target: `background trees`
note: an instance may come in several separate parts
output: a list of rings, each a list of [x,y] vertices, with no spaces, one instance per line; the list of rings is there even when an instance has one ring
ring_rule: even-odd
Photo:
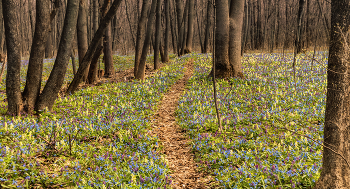
[[[150,49],[156,52],[154,68],[158,68],[158,50],[160,53],[162,62],[168,62],[168,52],[172,51],[180,55],[194,51],[210,52],[212,47],[214,17],[213,12],[214,0],[160,0],[152,7],[150,2],[135,0],[117,2],[120,10],[116,6],[106,20],[107,12],[115,1],[105,0],[96,1],[90,0],[79,0],[79,11],[76,28],[76,32],[70,43],[68,55],[72,57],[78,55],[79,67],[75,78],[69,87],[68,92],[73,92],[81,82],[95,83],[98,79],[99,55],[104,52],[105,77],[112,76],[115,71],[112,63],[112,54],[135,54],[135,68],[134,73],[137,78],[143,78],[144,62]],[[222,66],[234,72],[229,76],[242,77],[239,52],[256,51],[283,52],[287,49],[291,49],[298,53],[304,49],[327,45],[329,40],[330,26],[330,4],[324,1],[314,0],[271,0],[267,2],[259,0],[231,0],[228,12],[229,18],[229,35],[223,27],[227,26],[226,18],[217,22],[219,30],[225,30],[222,36],[225,41],[229,42],[227,60],[217,51],[218,56],[222,57],[217,63],[217,73],[223,75]],[[20,106],[24,105],[25,109],[31,111],[36,105],[41,89],[39,85],[41,81],[42,52],[48,59],[57,56],[63,35],[66,13],[69,7],[69,0],[58,0],[48,3],[42,0],[29,1],[23,0],[13,0],[9,5],[5,0],[3,9],[7,17],[0,17],[0,53],[6,53],[9,49],[9,58],[8,75],[9,79],[8,94],[18,100],[9,102],[11,114],[15,113]],[[29,66],[26,84],[23,94],[18,94],[18,78],[16,73],[20,66],[17,60],[30,55]],[[149,20],[151,7],[156,9],[156,22]],[[5,40],[3,27],[16,33],[6,32],[10,37]],[[19,10],[8,15],[6,11],[12,11],[13,8]],[[227,12],[225,7],[225,11],[220,11],[218,16]],[[83,65],[85,55],[87,64]],[[97,33],[100,26],[102,33]],[[59,75],[64,75],[64,68]],[[8,4],[11,8],[6,10]],[[66,67],[67,63],[60,65]],[[42,3],[38,7],[37,2]],[[219,23],[225,20],[225,24]],[[42,6],[46,6],[45,11]],[[103,24],[107,24],[105,29]],[[221,40],[219,36],[216,40]],[[222,48],[226,49],[226,44]],[[218,44],[216,48],[221,48]]]

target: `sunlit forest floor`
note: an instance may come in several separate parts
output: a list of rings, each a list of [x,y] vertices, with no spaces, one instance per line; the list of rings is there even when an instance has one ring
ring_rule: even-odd
[[[152,118],[156,112],[164,96],[174,84],[184,76],[186,63],[191,59],[194,68],[193,72],[179,101],[176,110],[176,122],[183,130],[189,141],[198,169],[213,178],[205,184],[210,188],[310,188],[319,177],[323,147],[306,137],[322,142],[326,88],[326,71],[328,52],[316,52],[315,60],[312,62],[312,52],[297,56],[296,79],[294,81],[292,65],[293,58],[292,54],[267,54],[255,53],[245,54],[242,60],[245,79],[218,80],[218,103],[223,125],[223,131],[218,129],[213,99],[212,82],[208,76],[211,66],[211,55],[195,53],[176,58],[142,82],[133,80],[124,82],[106,81],[97,86],[85,88],[70,96],[62,96],[57,99],[52,112],[43,112],[38,117],[23,115],[19,118],[1,116],[0,125],[0,184],[5,187],[33,188],[170,188],[177,185],[170,176],[172,173],[159,138],[148,131],[152,128]],[[133,68],[133,56],[114,56],[116,72]],[[0,113],[4,114],[6,110],[5,80],[0,86]],[[53,59],[45,61],[43,80],[43,87],[53,65]],[[21,75],[23,89],[28,61],[24,60]],[[71,65],[65,79],[65,84],[73,79]]]

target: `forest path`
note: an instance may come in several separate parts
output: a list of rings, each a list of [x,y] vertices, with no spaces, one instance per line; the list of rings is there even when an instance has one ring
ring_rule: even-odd
[[[187,82],[192,75],[194,67],[192,59],[186,65],[186,71],[184,77],[175,83],[163,98],[158,108],[158,110],[152,120],[153,129],[151,133],[158,136],[161,141],[161,145],[165,148],[161,151],[166,155],[165,159],[168,161],[168,165],[172,171],[171,175],[172,185],[173,188],[206,188],[207,184],[206,185],[204,179],[203,173],[197,172],[197,167],[191,150],[190,141],[181,128],[177,125],[175,112],[177,108],[179,100],[185,89]]]

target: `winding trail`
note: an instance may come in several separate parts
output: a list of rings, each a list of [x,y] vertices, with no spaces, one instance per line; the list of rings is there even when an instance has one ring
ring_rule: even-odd
[[[193,60],[190,60],[186,65],[186,72],[183,78],[176,82],[164,96],[158,108],[158,110],[152,120],[153,130],[150,132],[160,138],[163,148],[162,152],[166,155],[165,159],[167,160],[172,173],[170,174],[173,188],[207,188],[209,179],[204,179],[205,177],[202,172],[197,171],[197,167],[191,150],[190,141],[185,135],[184,131],[176,124],[176,117],[175,112],[177,108],[179,100],[185,89],[187,82],[193,73]]]

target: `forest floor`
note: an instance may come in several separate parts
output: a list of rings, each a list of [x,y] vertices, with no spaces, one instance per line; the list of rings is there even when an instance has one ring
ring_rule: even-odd
[[[207,188],[210,176],[206,179],[204,173],[199,171],[194,160],[189,138],[185,135],[184,130],[180,128],[176,121],[176,110],[178,106],[178,101],[183,93],[190,77],[192,76],[194,67],[192,58],[186,65],[186,71],[184,77],[175,83],[164,96],[154,117],[153,124],[153,129],[151,132],[159,137],[163,148],[162,152],[166,155],[166,159],[169,167],[172,171],[170,175],[172,180],[172,187],[177,188]]]
[[[103,78],[94,85],[85,85],[73,95],[59,95],[51,112],[42,112],[38,117],[24,114],[20,117],[0,116],[0,188],[171,188],[306,188],[311,188],[319,176],[322,163],[322,146],[304,137],[300,137],[291,132],[280,129],[284,127],[320,141],[323,139],[323,127],[325,107],[327,52],[316,52],[315,61],[310,61],[311,52],[297,56],[296,76],[295,81],[290,66],[293,61],[293,54],[265,53],[247,53],[242,58],[242,65],[246,79],[217,80],[217,101],[224,131],[219,132],[214,104],[212,81],[207,77],[212,67],[211,54],[192,53],[181,57],[173,57],[169,63],[163,64],[161,69],[156,71],[152,69],[152,56],[148,56],[148,66],[145,81],[133,80],[133,64],[134,60],[132,56],[114,56],[116,74],[114,78]],[[5,81],[0,86],[0,114],[5,114],[7,109]],[[48,59],[44,61],[43,87],[52,69],[54,60]],[[69,66],[64,82],[66,86],[73,78],[72,68]],[[22,60],[21,78],[25,78],[28,60]],[[22,90],[26,79],[21,79]]]

